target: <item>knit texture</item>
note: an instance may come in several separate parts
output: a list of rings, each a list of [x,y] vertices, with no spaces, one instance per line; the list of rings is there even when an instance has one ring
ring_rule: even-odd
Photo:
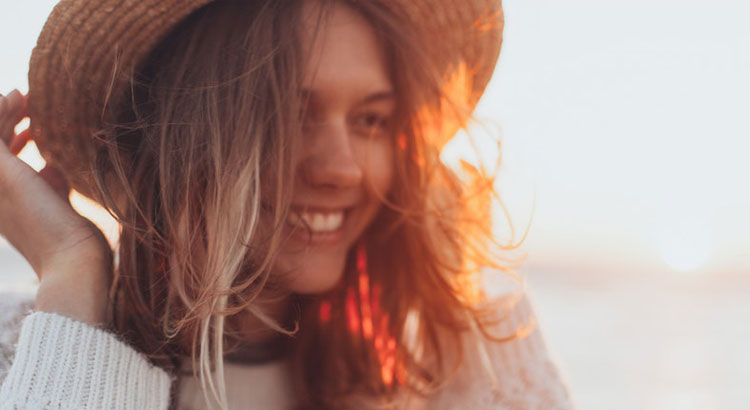
[[[6,377],[7,373],[11,366],[14,355],[15,347],[23,318],[30,312],[33,305],[33,298],[29,295],[18,293],[8,293],[0,293],[0,384]]]
[[[23,409],[166,409],[169,401],[170,377],[163,371],[154,367],[142,356],[111,334],[81,322],[52,313],[34,312],[23,320],[14,359],[0,390],[0,410]]]
[[[463,337],[464,351],[464,364],[450,384],[431,398],[425,409],[520,410],[569,410],[574,408],[565,382],[546,346],[528,294],[524,294],[513,307],[511,297],[498,298],[495,302],[495,318],[501,321],[487,329],[493,337],[504,337],[514,334],[517,330],[533,326],[531,332],[511,341],[497,342],[488,340],[467,332]]]
[[[0,410],[59,409],[110,409],[165,410],[169,409],[170,378],[166,372],[151,366],[143,356],[113,335],[80,322],[56,314],[37,312],[27,315],[31,305],[27,300],[0,294],[0,399]],[[548,351],[527,294],[510,310],[506,298],[497,300],[497,318],[505,319],[488,330],[495,336],[506,336],[527,325],[534,324],[533,330],[522,338],[502,343],[485,340],[468,331],[464,336],[464,365],[446,387],[427,399],[406,398],[403,409],[412,410],[569,410],[574,408],[565,382]],[[258,369],[244,373],[242,377],[227,377],[228,391],[243,389],[246,397],[262,397],[270,399],[275,391],[285,391],[284,383],[288,378],[279,374],[277,366],[268,366],[269,372]],[[288,400],[250,400],[237,397],[242,409],[276,410],[287,409]],[[202,395],[192,389],[187,390],[180,390],[180,409],[203,409]],[[181,385],[194,387],[200,384],[182,379]],[[22,323],[19,336],[18,323]],[[256,390],[252,386],[265,386]]]

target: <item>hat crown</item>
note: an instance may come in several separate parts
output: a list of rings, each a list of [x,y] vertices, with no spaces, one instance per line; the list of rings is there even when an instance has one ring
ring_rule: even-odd
[[[54,8],[44,26],[31,56],[29,72],[29,102],[30,130],[43,157],[51,164],[62,170],[73,188],[88,196],[91,183],[89,167],[93,162],[96,150],[95,136],[106,120],[108,103],[125,95],[128,80],[158,43],[173,28],[190,14],[214,0],[62,0]],[[499,0],[467,0],[457,4],[452,0],[384,0],[403,12],[406,18],[426,39],[425,50],[435,61],[445,77],[449,78],[458,70],[466,70],[472,75],[465,102],[473,109],[484,90],[494,70],[502,42],[503,14]]]

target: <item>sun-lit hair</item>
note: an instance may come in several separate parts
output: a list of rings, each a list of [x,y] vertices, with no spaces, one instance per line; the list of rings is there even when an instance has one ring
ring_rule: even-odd
[[[466,164],[459,173],[440,162],[440,151],[447,140],[470,120],[470,70],[460,65],[447,78],[439,73],[420,46],[421,41],[389,1],[346,1],[372,24],[384,48],[396,94],[396,116],[392,123],[395,171],[391,191],[382,196],[384,206],[349,256],[343,281],[323,295],[291,296],[298,312],[297,330],[263,315],[259,303],[289,296],[271,270],[284,238],[281,230],[288,213],[294,179],[294,147],[300,136],[304,103],[299,89],[304,67],[299,39],[301,0],[219,0],[196,12],[164,39],[132,78],[129,94],[122,104],[108,106],[112,120],[98,136],[104,143],[95,165],[98,199],[108,207],[121,226],[114,290],[116,330],[156,364],[176,373],[186,357],[197,370],[207,399],[216,408],[226,407],[222,357],[240,343],[233,320],[239,312],[250,312],[276,331],[292,335],[290,359],[296,400],[300,409],[361,408],[366,401],[392,407],[400,391],[426,396],[446,383],[461,363],[461,333],[474,330],[495,341],[509,340],[519,335],[492,335],[487,331],[491,309],[480,303],[484,298],[477,279],[481,269],[488,268],[513,276],[514,260],[505,257],[517,244],[502,245],[493,240],[490,218],[495,176]],[[325,19],[327,7],[322,7],[320,18]]]

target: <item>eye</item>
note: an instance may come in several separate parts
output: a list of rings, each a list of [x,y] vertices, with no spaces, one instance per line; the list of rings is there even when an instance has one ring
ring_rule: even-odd
[[[353,125],[358,132],[362,132],[368,135],[385,132],[389,125],[390,117],[376,112],[366,112],[356,116],[353,121]]]

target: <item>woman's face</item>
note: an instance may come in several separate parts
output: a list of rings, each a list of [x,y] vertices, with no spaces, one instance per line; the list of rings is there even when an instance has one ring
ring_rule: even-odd
[[[395,106],[393,85],[389,77],[385,55],[373,29],[361,15],[344,4],[336,3],[324,20],[317,21],[317,2],[307,1],[303,9],[302,48],[308,62],[303,83],[303,92],[308,101],[301,144],[301,153],[295,166],[296,174],[291,213],[285,232],[288,236],[275,267],[285,278],[284,283],[291,291],[299,293],[315,293],[327,290],[334,286],[342,276],[347,254],[374,218],[381,205],[380,198],[386,195],[391,184],[394,141],[389,125]]]

